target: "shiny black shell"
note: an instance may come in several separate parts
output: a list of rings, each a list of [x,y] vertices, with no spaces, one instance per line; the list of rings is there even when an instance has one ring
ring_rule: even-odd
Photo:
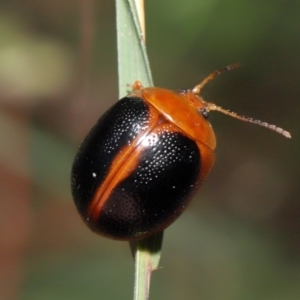
[[[86,223],[92,230],[104,236],[120,240],[132,240],[141,239],[164,229],[168,226],[182,213],[201,180],[201,151],[198,143],[189,137],[142,98],[129,96],[120,100],[105,113],[91,130],[80,147],[73,164],[71,175],[71,184],[74,201],[79,212]],[[124,173],[118,180],[119,172]]]

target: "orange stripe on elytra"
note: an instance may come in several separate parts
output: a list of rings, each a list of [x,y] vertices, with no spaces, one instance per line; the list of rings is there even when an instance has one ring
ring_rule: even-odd
[[[148,126],[146,130],[141,133],[132,141],[130,145],[127,145],[122,148],[119,153],[114,159],[109,169],[108,174],[97,190],[93,199],[89,206],[88,210],[88,214],[92,221],[96,222],[98,216],[109,197],[111,193],[118,184],[135,170],[136,167],[139,162],[140,151],[135,151],[138,146],[149,133],[156,125],[158,121],[159,117],[159,113],[155,108],[148,104],[150,118]]]
[[[197,145],[201,155],[201,172],[199,173],[198,184],[201,184],[208,174],[213,166],[215,161],[215,158],[214,151],[212,150],[206,145],[200,142],[197,142]]]

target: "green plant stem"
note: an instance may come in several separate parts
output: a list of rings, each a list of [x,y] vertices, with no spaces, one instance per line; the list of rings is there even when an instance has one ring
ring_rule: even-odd
[[[150,237],[142,240],[130,243],[131,249],[133,254],[135,258],[135,281],[134,296],[134,300],[147,300],[149,297],[150,285],[150,281],[152,272],[158,268],[161,252],[162,243],[163,237],[163,231]]]
[[[135,2],[132,0],[116,0],[117,33],[118,66],[119,96],[123,97],[127,94],[128,88],[128,84],[132,84],[137,80],[141,81],[144,86],[153,86],[153,82],[148,59],[146,51],[145,42],[141,28],[140,29]]]
[[[153,86],[152,76],[146,51],[145,38],[140,25],[135,0],[116,0],[117,34],[118,66],[119,86],[119,94],[120,98],[124,97],[127,93],[128,89],[128,84],[131,84],[138,80],[145,86]],[[135,275],[134,300],[145,300],[149,298],[149,293],[151,274],[153,270],[157,269],[159,262],[163,236],[162,232],[143,240],[135,242],[131,242],[130,244],[135,261]],[[143,8],[141,4],[140,9]]]

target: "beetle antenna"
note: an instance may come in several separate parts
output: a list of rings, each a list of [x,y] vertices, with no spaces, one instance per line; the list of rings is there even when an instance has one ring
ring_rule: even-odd
[[[218,75],[227,71],[229,71],[237,68],[240,67],[240,63],[236,63],[227,66],[221,69],[217,70],[213,72],[209,75],[201,82],[193,88],[192,93],[198,95],[199,95],[201,90],[208,82],[212,80]]]
[[[206,103],[207,105],[206,110],[207,108],[207,111],[213,110],[218,111],[237,119],[247,122],[259,125],[260,126],[267,128],[280,134],[287,138],[291,138],[291,134],[283,129],[274,125],[247,117],[239,115],[237,113],[221,108],[223,107],[218,106],[213,103]]]

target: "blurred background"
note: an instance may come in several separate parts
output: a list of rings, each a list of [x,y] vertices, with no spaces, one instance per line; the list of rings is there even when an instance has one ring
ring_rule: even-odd
[[[289,140],[268,130],[213,112],[210,116],[218,141],[215,167],[186,212],[165,232],[161,268],[153,274],[150,299],[203,299],[208,300],[247,299],[300,299],[300,202],[299,167],[300,57],[300,2],[295,0],[284,1],[272,0],[258,1],[184,0],[162,1],[146,1],[146,23],[148,52],[156,85],[170,89],[191,88],[211,72],[231,63],[241,62],[242,68],[221,75],[208,85],[202,93],[206,99],[244,115],[270,122],[291,131],[293,139]],[[0,267],[0,299],[132,299],[134,265],[127,243],[108,240],[91,233],[82,222],[74,206],[70,193],[70,167],[80,142],[102,113],[118,99],[114,0],[81,1],[61,0],[12,0],[0,2]],[[91,56],[87,50],[92,47]]]

